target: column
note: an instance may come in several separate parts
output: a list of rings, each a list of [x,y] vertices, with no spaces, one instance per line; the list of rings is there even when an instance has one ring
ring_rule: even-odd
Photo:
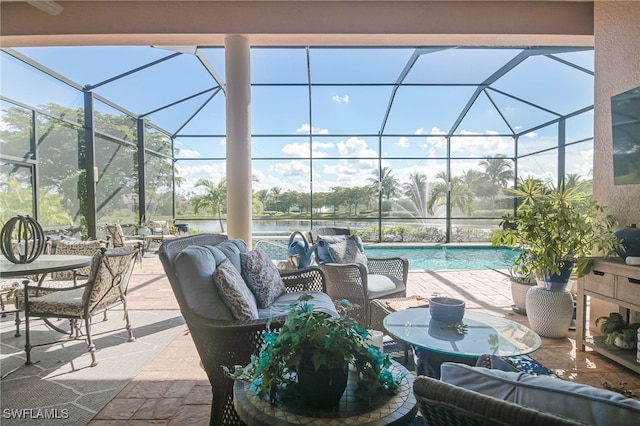
[[[226,98],[226,128],[227,138],[226,142],[227,162],[227,229],[229,238],[242,238],[251,248],[252,220],[252,195],[251,180],[252,176],[251,157],[251,131],[250,56],[250,48],[248,39],[240,35],[229,35],[225,40]]]

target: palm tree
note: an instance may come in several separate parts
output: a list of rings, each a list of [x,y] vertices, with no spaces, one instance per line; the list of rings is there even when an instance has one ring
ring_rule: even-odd
[[[484,172],[490,184],[489,191],[489,195],[491,199],[491,205],[493,211],[495,208],[495,200],[497,195],[502,189],[507,187],[512,182],[514,177],[512,161],[502,154],[499,154],[493,157],[487,157],[478,164],[486,169]]]
[[[216,185],[213,181],[206,179],[200,179],[196,184],[196,188],[201,187],[205,188],[206,191],[204,195],[195,197],[193,201],[195,214],[197,213],[202,209],[210,209],[215,215],[217,212],[221,232],[225,232],[222,217],[222,207],[226,205],[227,192],[226,179],[224,178]]]
[[[374,178],[370,178],[366,179],[372,184],[370,186],[377,191],[380,190],[382,191],[382,197],[388,200],[392,198],[397,196],[401,187],[400,182],[392,175],[392,171],[390,167],[383,167],[380,172],[380,182],[378,179],[378,174],[375,172],[373,172]]]
[[[475,209],[475,194],[464,182],[463,178],[459,176],[454,176],[451,180],[451,188],[450,199],[451,209],[457,208],[467,215],[472,215]],[[433,186],[430,197],[427,204],[429,214],[433,215],[435,205],[441,205],[446,204],[447,194],[447,176],[446,172],[442,171],[435,176],[441,180]]]
[[[410,173],[409,181],[403,185],[404,196],[408,197],[418,217],[423,218],[427,217],[427,194],[428,182],[426,174],[415,171]]]

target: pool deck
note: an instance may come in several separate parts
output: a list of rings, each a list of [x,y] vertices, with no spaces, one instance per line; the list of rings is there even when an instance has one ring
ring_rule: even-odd
[[[208,425],[211,399],[211,390],[206,374],[200,367],[200,360],[186,327],[145,369],[93,418],[91,425],[149,424],[170,425]],[[408,283],[408,294],[429,296],[435,293],[465,299],[467,309],[508,318],[528,327],[527,317],[513,312],[509,283],[500,273],[490,270],[473,271],[410,271]],[[585,352],[576,350],[575,331],[569,331],[565,338],[558,339],[542,338],[542,347],[530,355],[564,379],[603,388],[606,381],[614,386],[622,386],[640,396],[640,376],[592,351]],[[179,309],[157,256],[146,255],[141,267],[135,267],[129,290],[128,303],[129,309],[149,310],[162,309]]]

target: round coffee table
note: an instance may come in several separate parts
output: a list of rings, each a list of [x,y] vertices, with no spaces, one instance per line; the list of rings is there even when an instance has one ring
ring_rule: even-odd
[[[391,368],[394,373],[404,374],[399,390],[396,394],[385,397],[373,404],[368,404],[355,398],[354,392],[357,388],[357,380],[354,372],[350,372],[348,385],[337,408],[327,410],[309,409],[296,405],[295,401],[286,403],[279,400],[273,405],[266,400],[257,396],[250,388],[250,382],[236,379],[233,390],[234,406],[240,418],[247,424],[270,426],[275,424],[280,425],[304,425],[317,424],[320,420],[322,425],[384,425],[388,424],[401,425],[410,425],[417,414],[418,407],[413,391],[413,374],[397,362],[393,361]]]
[[[531,353],[541,346],[541,339],[536,332],[520,324],[505,318],[474,312],[466,312],[461,323],[466,325],[466,332],[462,334],[456,329],[455,324],[446,324],[432,319],[428,308],[414,308],[390,313],[383,321],[383,326],[392,337],[417,348],[418,361],[415,363],[419,374],[425,374],[439,379],[439,368],[441,363],[447,361],[459,362],[474,365],[480,355],[487,354],[509,357]]]

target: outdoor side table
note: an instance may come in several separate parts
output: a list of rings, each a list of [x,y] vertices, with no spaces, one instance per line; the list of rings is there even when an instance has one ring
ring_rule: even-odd
[[[377,426],[390,424],[397,425],[410,425],[416,416],[418,409],[417,401],[413,393],[414,375],[397,362],[393,361],[391,368],[394,373],[403,375],[398,393],[380,398],[380,400],[370,405],[355,398],[354,393],[357,388],[357,380],[355,372],[350,372],[348,384],[337,408],[324,410],[316,409],[308,409],[297,405],[295,400],[285,403],[279,399],[274,405],[265,399],[257,396],[250,388],[250,382],[239,379],[234,380],[233,399],[234,406],[239,416],[246,424],[258,426],[287,425],[303,425],[320,424],[328,426],[340,425]]]
[[[370,323],[369,328],[387,333],[383,325],[384,318],[388,315],[399,310],[403,310],[408,308],[423,307],[428,306],[428,299],[421,296],[414,296],[380,299],[375,299],[370,302]],[[404,348],[404,360],[405,366],[408,362],[408,346],[405,342],[400,342]]]

